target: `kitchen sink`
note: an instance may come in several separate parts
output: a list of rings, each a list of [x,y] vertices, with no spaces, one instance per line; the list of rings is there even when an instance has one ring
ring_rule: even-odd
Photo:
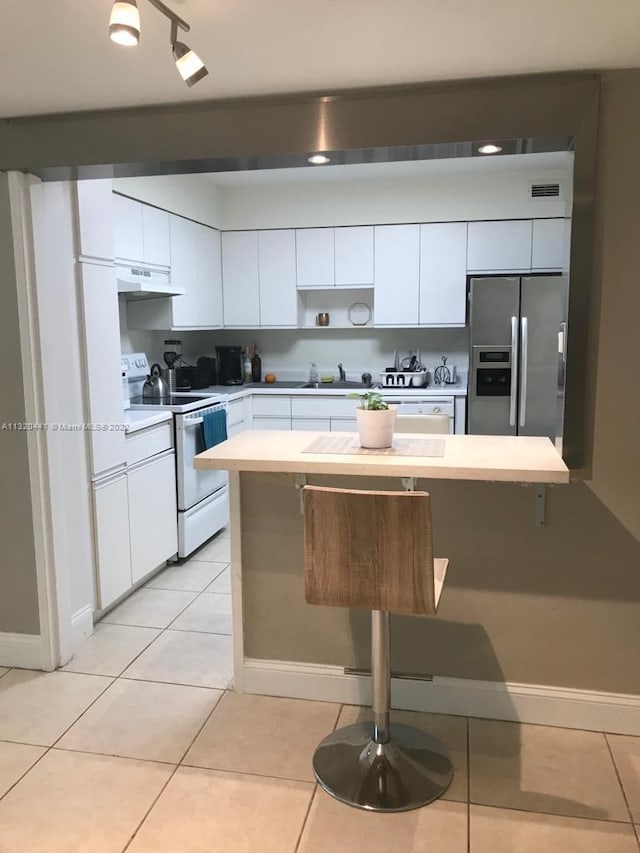
[[[334,381],[332,382],[310,382],[299,385],[300,388],[322,388],[329,389],[333,388],[344,389],[369,389],[373,387],[362,382],[352,381]]]

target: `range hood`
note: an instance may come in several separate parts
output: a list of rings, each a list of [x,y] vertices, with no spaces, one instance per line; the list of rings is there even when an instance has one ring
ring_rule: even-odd
[[[158,270],[141,267],[132,267],[116,265],[118,294],[123,294],[129,299],[155,298],[185,295],[185,289],[174,286],[171,282],[169,270]]]

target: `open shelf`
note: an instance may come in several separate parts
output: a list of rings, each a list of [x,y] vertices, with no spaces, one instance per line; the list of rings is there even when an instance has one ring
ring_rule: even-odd
[[[375,323],[373,298],[374,294],[373,287],[356,287],[352,288],[335,287],[323,289],[312,289],[298,290],[298,326],[304,329],[347,328],[352,329],[373,328]],[[351,323],[348,318],[349,308],[355,303],[364,303],[370,309],[371,315],[367,323],[363,325]],[[316,318],[319,313],[329,313],[329,326],[320,326],[316,324]]]

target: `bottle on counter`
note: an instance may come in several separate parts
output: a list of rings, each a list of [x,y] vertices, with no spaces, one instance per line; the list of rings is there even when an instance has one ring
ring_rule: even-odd
[[[319,377],[317,367],[315,363],[311,363],[309,374],[309,383],[319,383]]]
[[[246,346],[243,351],[243,379],[245,383],[250,383],[252,380],[252,364],[250,356],[250,350],[249,346]]]
[[[258,347],[257,342],[254,346],[254,352],[253,356],[251,360],[251,377],[253,382],[261,382],[262,376],[262,372],[261,359],[258,353]]]

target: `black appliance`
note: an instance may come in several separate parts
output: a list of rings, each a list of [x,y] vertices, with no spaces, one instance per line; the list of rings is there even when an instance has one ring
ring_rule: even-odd
[[[221,385],[238,385],[243,384],[243,369],[242,348],[239,346],[220,346],[216,348],[218,360],[218,378]]]
[[[214,357],[202,356],[197,359],[194,378],[192,382],[192,389],[198,389],[205,388],[219,384],[217,359]]]

